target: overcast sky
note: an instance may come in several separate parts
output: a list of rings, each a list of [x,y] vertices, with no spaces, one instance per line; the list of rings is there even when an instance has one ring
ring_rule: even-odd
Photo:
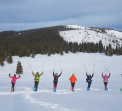
[[[122,31],[122,0],[0,0],[0,31],[13,30],[25,30],[29,29],[45,27],[61,25],[78,25],[86,27],[91,27],[110,28],[115,29],[121,31]]]

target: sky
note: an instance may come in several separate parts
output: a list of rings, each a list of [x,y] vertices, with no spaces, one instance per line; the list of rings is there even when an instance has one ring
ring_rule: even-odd
[[[0,0],[0,32],[3,31],[14,30],[16,31],[25,30],[37,28],[47,27],[61,25],[77,25],[85,27],[92,27],[107,28],[111,28],[117,30],[122,31],[122,0],[73,0]]]

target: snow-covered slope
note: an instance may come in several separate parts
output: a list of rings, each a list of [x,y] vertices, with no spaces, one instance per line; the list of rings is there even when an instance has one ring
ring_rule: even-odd
[[[122,69],[121,71],[122,56],[114,56],[110,57],[108,56],[104,56],[104,54],[94,53],[96,54],[90,53],[91,54],[85,53],[79,53],[75,54],[71,53],[69,53],[62,56],[58,54],[49,56],[45,55],[41,55],[37,54],[34,58],[26,57],[20,58],[16,56],[13,57],[14,61],[11,65],[6,62],[4,67],[0,67],[0,111],[121,111],[122,109],[122,104],[121,106],[122,101],[121,96],[122,98],[122,92],[120,92],[120,86],[122,89],[122,79],[121,75]],[[12,72],[16,70],[17,62],[21,61],[24,73],[20,76],[22,77],[16,81],[15,90],[16,91],[12,93],[10,92],[11,84],[11,77],[10,79],[8,74],[11,73],[12,77],[14,73],[15,72]],[[111,75],[108,81],[108,91],[104,90],[103,78],[102,78],[101,74],[105,69],[104,65],[107,67],[111,66],[109,69]],[[35,74],[38,70],[38,72],[41,73],[43,69],[44,74],[40,77],[39,87],[37,92],[33,92],[34,81],[34,77],[31,70],[32,69]],[[91,90],[89,91],[86,90],[87,85],[86,80],[86,72],[83,63],[85,64],[88,75],[93,73],[94,64],[95,64],[95,68],[93,80],[91,86]],[[55,94],[53,91],[53,74],[54,64],[55,66],[55,73],[57,72],[58,74],[61,72],[61,68],[62,66],[62,74],[58,80],[57,91]],[[75,92],[71,92],[71,85],[69,80],[70,76],[74,73],[77,78],[77,81],[75,85]],[[107,70],[104,74],[108,74]],[[44,63],[44,71],[43,68],[43,61]],[[61,67],[60,66],[60,61],[61,63]],[[55,60],[56,62],[56,66],[55,64]]]
[[[66,40],[68,42],[78,42],[76,43],[88,42],[99,43],[100,39],[101,40],[104,46],[108,46],[110,43],[114,49],[116,46],[117,45],[119,44],[121,47],[122,43],[122,32],[117,31],[108,29],[102,29],[88,28],[80,26],[74,25],[68,25],[64,27],[69,28],[74,28],[74,30],[62,31],[59,32],[60,36],[64,38],[64,40]]]

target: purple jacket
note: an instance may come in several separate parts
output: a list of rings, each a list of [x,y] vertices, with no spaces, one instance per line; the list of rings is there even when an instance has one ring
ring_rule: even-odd
[[[108,78],[110,77],[110,73],[109,72],[109,76],[106,77],[106,74],[104,77],[102,73],[103,80],[104,82],[108,82]]]

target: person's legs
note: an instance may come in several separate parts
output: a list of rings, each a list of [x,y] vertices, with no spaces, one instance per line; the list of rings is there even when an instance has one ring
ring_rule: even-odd
[[[15,83],[13,83],[12,81],[12,86],[14,92],[14,90]]]
[[[36,92],[38,88],[38,83],[40,82],[35,81],[35,82]]]
[[[88,82],[88,85],[90,91],[91,82]]]
[[[74,90],[75,83],[71,83],[71,88],[73,92]]]
[[[56,90],[57,87],[57,81],[54,81],[54,86]]]
[[[104,82],[105,87],[105,91],[107,87],[107,82]]]

